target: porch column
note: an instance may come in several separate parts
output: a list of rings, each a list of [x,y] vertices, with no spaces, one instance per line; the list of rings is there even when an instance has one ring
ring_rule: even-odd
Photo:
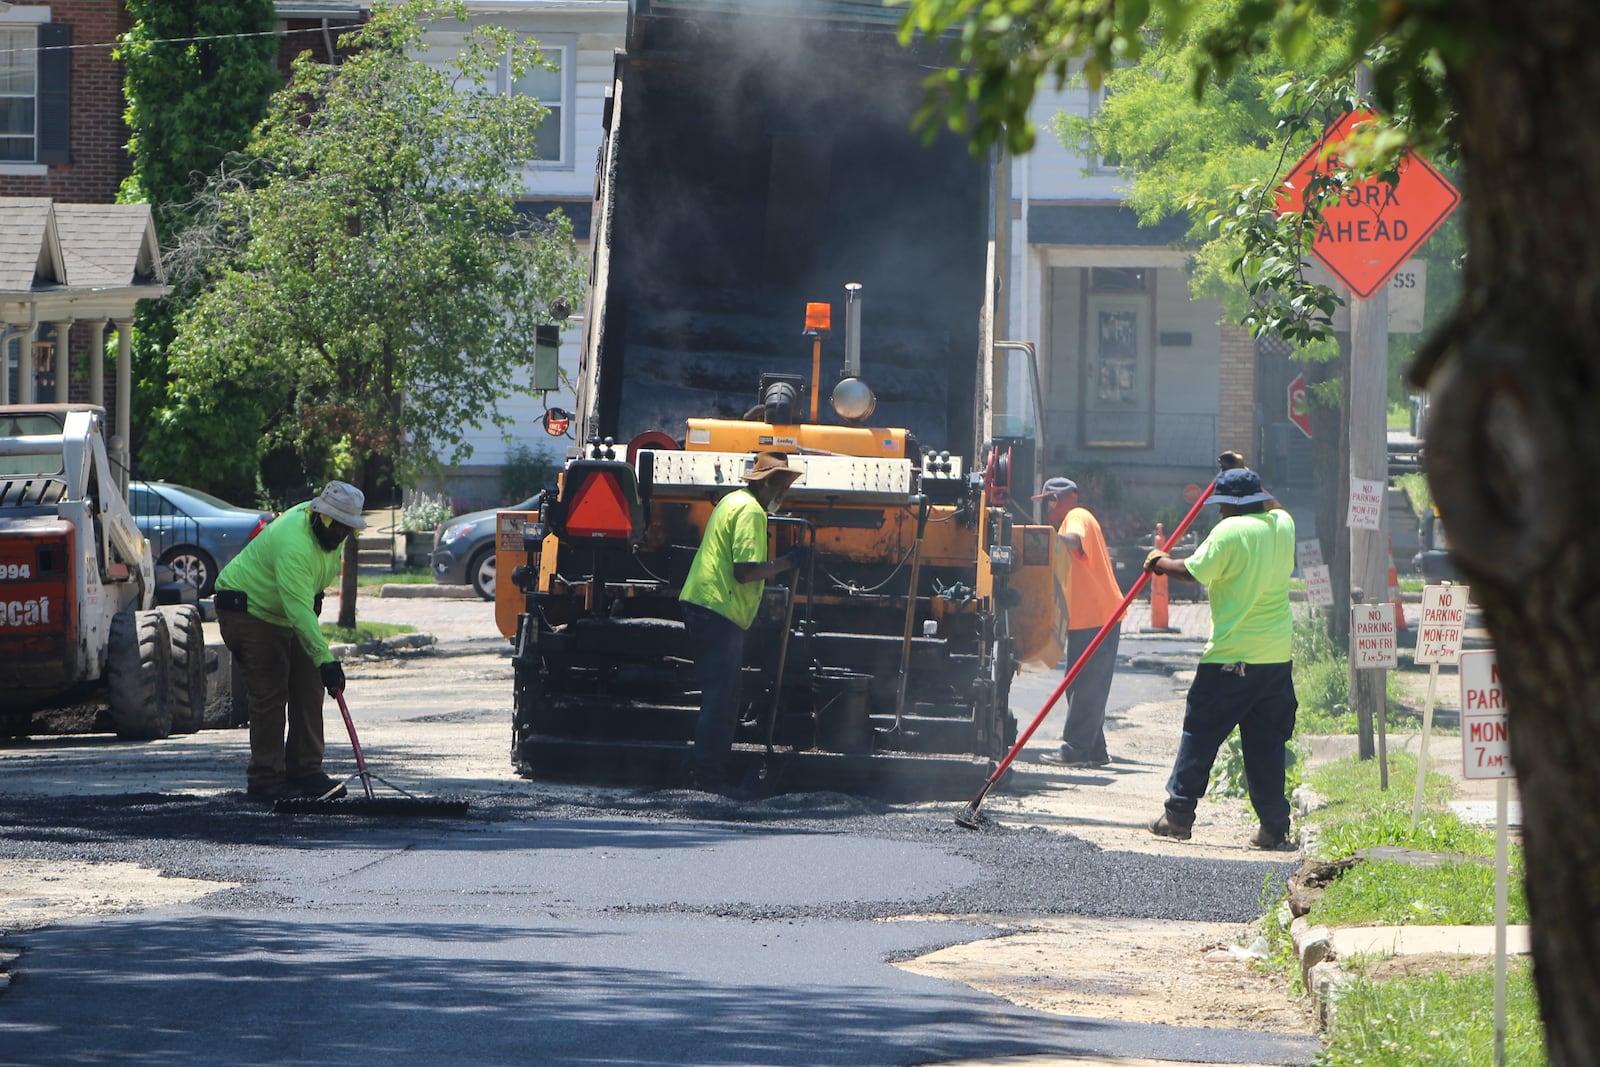
[[[12,342],[20,336],[16,328],[6,323],[0,330],[0,405],[7,405],[11,403],[10,373],[10,354]]]
[[[120,465],[117,475],[119,486],[125,493],[127,489],[131,459],[131,332],[133,323],[131,319],[122,319],[115,322],[118,333],[118,344],[116,378],[116,433],[120,439],[119,453]]]
[[[103,407],[105,402],[104,393],[104,361],[106,342],[106,330],[110,320],[99,321],[95,329],[90,348],[89,403]]]
[[[70,401],[70,383],[72,375],[72,361],[70,349],[70,333],[76,320],[69,318],[55,322],[56,338],[53,366],[53,376],[55,384],[53,390],[53,400],[57,403],[64,403]]]
[[[31,404],[35,402],[35,377],[33,345],[38,335],[38,323],[33,321],[18,336],[18,374],[16,403],[21,404]]]

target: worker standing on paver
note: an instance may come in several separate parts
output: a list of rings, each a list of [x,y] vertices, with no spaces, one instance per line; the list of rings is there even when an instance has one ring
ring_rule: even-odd
[[[318,617],[324,590],[339,578],[341,547],[350,534],[367,526],[361,512],[365,497],[355,486],[332,480],[314,500],[292,507],[268,525],[218,574],[214,599],[221,636],[241,670],[249,706],[251,755],[247,770],[247,795],[268,802],[292,796],[339,797],[346,791],[324,772],[323,692],[337,696],[346,686],[341,664],[332,656]]]
[[[1284,790],[1286,748],[1294,729],[1297,704],[1292,675],[1292,616],[1287,591],[1295,560],[1295,526],[1288,510],[1277,507],[1254,471],[1240,465],[1218,473],[1210,500],[1221,507],[1222,518],[1188,560],[1175,560],[1158,547],[1148,554],[1145,567],[1154,574],[1200,582],[1207,588],[1213,626],[1188,693],[1179,749],[1169,782],[1165,812],[1148,825],[1157,836],[1187,840],[1219,749],[1235,726],[1239,727],[1245,774],[1251,800],[1261,824],[1248,841],[1253,848],[1283,848],[1290,833],[1290,806]]]
[[[803,471],[789,465],[786,455],[778,452],[759,452],[743,475],[745,486],[726,494],[712,512],[679,597],[702,695],[694,743],[691,785],[713,792],[726,787],[727,762],[737,726],[745,634],[758,612],[765,582],[797,566],[799,554],[767,560],[767,518]]]

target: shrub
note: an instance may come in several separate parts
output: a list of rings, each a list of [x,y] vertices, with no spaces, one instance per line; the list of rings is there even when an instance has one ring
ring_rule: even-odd
[[[535,452],[527,446],[519,443],[510,448],[500,472],[501,503],[509,505],[531,497],[553,479],[558,466],[545,454]]]
[[[403,505],[401,512],[401,529],[405,532],[429,532],[450,519],[454,515],[451,506],[444,496],[433,496],[419,492]]]

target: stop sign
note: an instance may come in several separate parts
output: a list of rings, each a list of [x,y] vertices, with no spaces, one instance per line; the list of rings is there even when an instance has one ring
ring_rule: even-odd
[[[1306,381],[1303,373],[1300,373],[1290,382],[1287,389],[1287,406],[1288,418],[1308,438],[1313,437],[1310,413],[1310,407]]]
[[[1449,215],[1461,199],[1457,190],[1429,163],[1407,152],[1399,163],[1397,184],[1375,179],[1347,186],[1339,201],[1323,208],[1320,228],[1311,250],[1359,300],[1372,297]],[[1337,170],[1337,157],[1328,151],[1340,147],[1354,128],[1377,118],[1371,111],[1351,111],[1340,117],[1291,171],[1279,191],[1277,211],[1304,211],[1306,191],[1311,178]]]

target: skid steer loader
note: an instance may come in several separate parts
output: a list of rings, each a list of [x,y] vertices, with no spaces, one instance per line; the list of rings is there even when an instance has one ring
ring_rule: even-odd
[[[79,403],[0,407],[0,733],[25,734],[36,710],[72,704],[104,703],[114,733],[127,740],[150,740],[201,728],[206,702],[205,649],[199,611],[193,604],[155,606],[156,580],[149,545],[136,526],[106,453],[104,409]]]

